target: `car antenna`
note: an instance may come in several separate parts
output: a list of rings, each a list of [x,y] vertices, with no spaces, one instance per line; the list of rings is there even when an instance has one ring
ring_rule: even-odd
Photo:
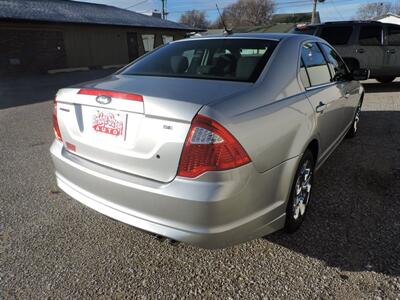
[[[224,21],[224,19],[221,13],[217,3],[216,2],[216,7],[222,23],[224,28],[227,35],[229,35],[233,33],[233,30],[232,29],[228,29]]]

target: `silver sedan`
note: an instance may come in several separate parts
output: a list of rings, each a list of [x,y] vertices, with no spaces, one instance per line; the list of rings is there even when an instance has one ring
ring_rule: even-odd
[[[323,40],[313,36],[274,34],[234,34],[225,36],[189,39],[173,42],[148,54],[107,78],[62,89],[56,95],[53,117],[56,138],[51,148],[58,185],[68,195],[94,210],[143,230],[173,239],[208,248],[220,248],[263,236],[283,228],[291,233],[300,227],[307,212],[315,172],[346,136],[353,137],[356,133],[364,94],[364,90],[358,80],[368,79],[368,70],[349,70],[337,52]]]

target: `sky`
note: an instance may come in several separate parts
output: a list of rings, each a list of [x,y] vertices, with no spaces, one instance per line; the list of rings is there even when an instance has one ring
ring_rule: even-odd
[[[359,5],[364,3],[377,2],[389,2],[393,3],[397,0],[385,0],[381,1],[375,0],[325,0],[325,3],[318,3],[318,10],[321,16],[322,22],[330,21],[347,20],[352,18],[355,14]],[[218,16],[215,6],[216,2],[221,10],[227,5],[236,2],[235,0],[167,0],[167,7],[169,12],[168,19],[174,21],[178,21],[182,12],[189,10],[196,9],[205,11],[209,20],[214,21]],[[142,13],[149,14],[155,10],[161,11],[161,0],[78,0],[80,1],[105,4],[124,8]],[[312,11],[312,0],[275,0],[276,8],[276,13],[291,13]]]

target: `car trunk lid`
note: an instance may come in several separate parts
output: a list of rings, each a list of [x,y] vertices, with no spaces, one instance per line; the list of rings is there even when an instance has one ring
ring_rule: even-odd
[[[107,78],[60,90],[57,95],[57,112],[59,125],[63,141],[67,149],[82,157],[117,170],[162,182],[170,182],[176,175],[182,148],[193,118],[203,105],[213,101],[227,97],[248,88],[250,84],[237,82],[170,78],[135,76],[114,75]]]

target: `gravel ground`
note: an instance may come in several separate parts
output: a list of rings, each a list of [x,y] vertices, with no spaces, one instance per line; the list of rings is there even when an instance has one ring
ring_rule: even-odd
[[[18,80],[20,89],[16,95],[10,82],[0,83],[1,109],[0,118],[0,299],[75,298],[207,298],[334,299],[400,299],[400,82],[385,86],[370,82],[366,84],[367,92],[359,135],[351,140],[345,140],[317,174],[312,204],[308,217],[300,231],[291,235],[279,232],[264,238],[221,250],[203,250],[184,244],[171,245],[166,241],[160,242],[150,235],[108,218],[85,207],[57,190],[48,150],[53,137],[51,125],[52,97],[57,86],[105,75],[104,71]],[[44,97],[32,100],[30,95],[40,93]]]

